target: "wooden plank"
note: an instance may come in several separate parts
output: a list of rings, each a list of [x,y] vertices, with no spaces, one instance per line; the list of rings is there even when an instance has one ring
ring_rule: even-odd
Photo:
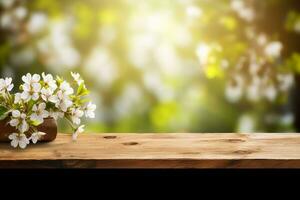
[[[66,134],[59,134],[57,139],[53,142],[49,143],[42,143],[28,146],[26,150],[14,149],[7,143],[0,144],[0,168],[191,168],[296,168],[300,168],[300,134],[272,134],[268,133],[244,134],[227,134],[223,133],[207,134],[191,134],[179,133],[177,134],[84,134],[80,135],[77,141],[73,142],[70,135]]]

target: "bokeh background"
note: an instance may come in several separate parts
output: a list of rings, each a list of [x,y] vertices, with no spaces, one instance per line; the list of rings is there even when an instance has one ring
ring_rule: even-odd
[[[69,80],[71,70],[81,73],[91,91],[91,96],[97,107],[96,119],[86,122],[88,132],[227,132],[300,132],[300,78],[300,4],[298,0],[122,0],[0,0],[0,77],[12,76],[16,85],[20,83],[21,76],[27,72],[36,73],[47,72],[60,75]],[[60,131],[69,131],[63,122],[60,122]]]

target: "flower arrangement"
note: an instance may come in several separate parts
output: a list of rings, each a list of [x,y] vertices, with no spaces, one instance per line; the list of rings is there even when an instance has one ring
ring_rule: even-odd
[[[50,74],[27,74],[22,77],[23,84],[19,88],[21,92],[10,94],[14,87],[14,85],[11,78],[0,79],[0,120],[7,119],[10,126],[15,127],[17,133],[11,133],[8,137],[11,141],[11,146],[15,147],[25,148],[31,142],[35,144],[45,133],[37,131],[37,127],[43,123],[45,118],[53,118],[56,120],[59,118],[64,118],[70,125],[73,131],[72,139],[76,140],[77,136],[84,131],[84,125],[81,125],[81,118],[84,116],[88,118],[95,118],[95,113],[96,105],[90,102],[87,96],[89,92],[86,87],[84,81],[81,77],[80,74],[71,72],[74,82],[70,84],[61,77],[57,76],[55,78]],[[73,84],[76,88],[76,90],[72,88]]]

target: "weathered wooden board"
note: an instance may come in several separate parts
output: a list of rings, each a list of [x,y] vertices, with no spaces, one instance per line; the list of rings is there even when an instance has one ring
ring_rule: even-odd
[[[8,142],[0,144],[0,168],[192,168],[300,168],[300,134],[273,134],[269,133],[243,134],[227,134],[223,133],[207,134],[192,134],[178,133],[176,134],[84,134],[80,135],[77,141],[73,142],[70,135],[66,134],[59,134],[56,140],[50,143],[42,143],[28,146],[26,150],[15,149],[11,148]]]

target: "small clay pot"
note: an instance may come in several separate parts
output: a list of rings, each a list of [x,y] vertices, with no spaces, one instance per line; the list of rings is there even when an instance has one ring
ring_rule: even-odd
[[[57,135],[57,125],[56,121],[52,118],[46,118],[45,120],[44,118],[44,123],[38,126],[37,129],[39,131],[46,133],[46,135],[42,136],[40,140],[40,141],[47,142],[54,141]],[[8,137],[11,133],[18,132],[14,127],[12,127],[8,124],[8,120],[4,120],[0,121],[0,142],[8,142],[10,141]]]

